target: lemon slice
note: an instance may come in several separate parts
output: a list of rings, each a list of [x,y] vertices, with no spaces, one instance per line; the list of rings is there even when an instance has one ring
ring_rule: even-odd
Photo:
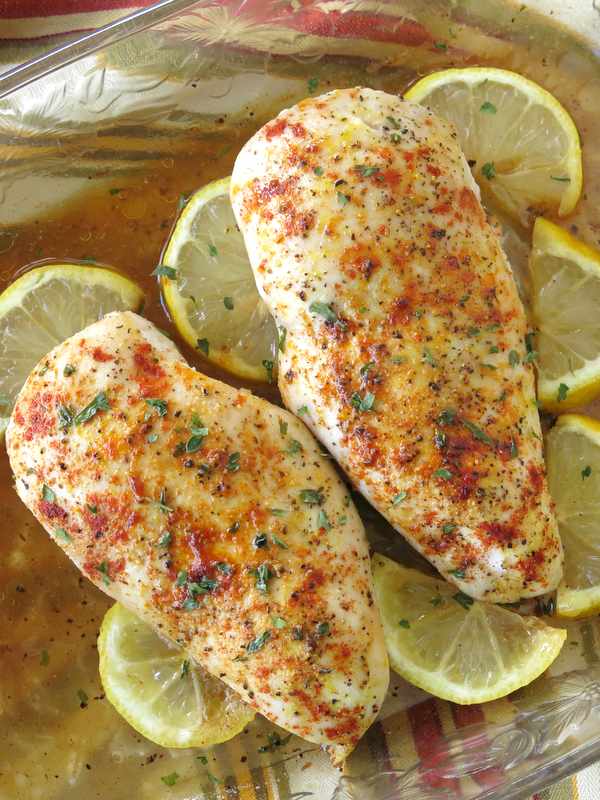
[[[557,592],[557,611],[560,616],[569,617],[586,616],[600,612],[600,421],[582,415],[568,414],[560,417],[546,439],[546,457],[549,487],[556,506],[556,514],[564,550],[564,567],[563,580]]]
[[[115,604],[105,615],[98,640],[101,681],[108,700],[136,731],[160,746],[173,748],[206,747],[226,741],[238,734],[256,715],[236,694],[223,683],[189,661],[180,649],[162,640],[150,627],[121,605]]]
[[[582,183],[582,161],[578,131],[569,114],[551,94],[533,82],[513,72],[496,68],[474,67],[436,72],[417,82],[405,95],[406,99],[425,105],[455,125],[464,152],[485,195],[490,196],[507,212],[527,224],[534,215],[552,212],[564,217],[573,210],[581,193]]]
[[[557,412],[590,401],[600,390],[600,265],[600,253],[581,243],[560,227],[539,217],[534,228],[530,265],[533,316],[537,331],[536,346],[538,353],[538,397],[543,406]]]
[[[272,380],[277,358],[277,331],[274,321],[258,293],[242,236],[237,226],[229,199],[229,177],[200,188],[188,201],[177,222],[162,256],[161,285],[167,307],[182,337],[211,361],[239,377],[261,381]]]
[[[550,627],[536,617],[523,617],[502,607],[473,600],[441,579],[436,579],[400,565],[381,555],[375,555],[373,562],[375,593],[382,618],[386,644],[393,669],[407,680],[435,696],[461,704],[481,703],[502,697],[532,681],[548,668],[558,655],[566,638],[566,631]]]
[[[33,368],[52,348],[111,311],[141,309],[144,299],[143,290],[133,282],[110,269],[72,264],[48,264],[28,271],[11,284],[0,296],[0,433],[4,431],[16,396]]]

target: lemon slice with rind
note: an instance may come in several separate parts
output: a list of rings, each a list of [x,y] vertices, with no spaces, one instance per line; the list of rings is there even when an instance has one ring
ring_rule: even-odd
[[[598,613],[600,609],[600,421],[582,415],[568,414],[560,417],[546,438],[546,457],[549,487],[556,505],[556,514],[564,550],[564,568],[563,579],[557,592],[557,612],[562,617],[580,617]]]
[[[256,714],[233,691],[199,667],[193,665],[180,649],[164,641],[145,623],[118,603],[105,614],[98,641],[101,681],[108,700],[136,731],[160,746],[173,748],[206,747],[226,741],[239,734]]]
[[[4,431],[16,396],[33,368],[52,348],[111,311],[141,309],[144,299],[143,291],[137,284],[118,273],[106,268],[73,264],[55,264],[51,263],[29,270],[12,283],[0,296],[0,432]]]
[[[556,412],[564,411],[593,399],[600,391],[600,265],[600,253],[582,243],[558,226],[540,217],[535,223],[530,263],[533,317],[537,331],[536,342],[538,373],[538,397],[543,407]]]
[[[462,148],[483,191],[512,216],[527,224],[538,214],[555,213],[562,217],[574,210],[582,189],[582,162],[579,135],[572,118],[555,97],[535,83],[512,71],[483,67],[473,67],[436,72],[420,80],[405,93],[406,99],[425,105],[455,125]]]
[[[566,638],[566,631],[550,627],[537,617],[523,617],[502,607],[471,599],[441,579],[436,579],[400,565],[377,553],[373,560],[375,593],[382,618],[385,640],[393,669],[411,683],[436,696],[460,704],[480,703],[500,698],[531,682],[547,669],[558,655]]]
[[[263,381],[272,380],[277,360],[277,328],[267,308],[258,293],[242,236],[236,224],[229,198],[229,177],[200,188],[187,202],[174,228],[162,256],[161,285],[166,304],[176,326],[183,338],[212,362],[241,378]]]

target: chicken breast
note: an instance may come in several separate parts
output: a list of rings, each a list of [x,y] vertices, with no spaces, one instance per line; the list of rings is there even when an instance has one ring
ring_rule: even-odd
[[[185,649],[191,657],[238,692],[246,702],[285,729],[329,748],[336,763],[347,755],[376,716],[386,692],[389,674],[381,626],[373,600],[368,549],[362,524],[344,486],[304,425],[289,413],[249,394],[208,378],[188,366],[171,342],[150,323],[131,312],[111,314],[57,347],[33,371],[18,398],[7,431],[7,447],[19,495],[58,544],[90,580]]]
[[[497,232],[486,218],[470,169],[458,145],[455,130],[427,110],[379,91],[355,87],[304,100],[266,125],[244,146],[235,163],[230,194],[261,295],[274,315],[285,343],[280,359],[279,386],[286,405],[301,417],[331,452],[366,498],[447,578],[472,597],[507,603],[555,589],[561,575],[562,551],[546,482],[530,352],[526,342],[526,318]]]

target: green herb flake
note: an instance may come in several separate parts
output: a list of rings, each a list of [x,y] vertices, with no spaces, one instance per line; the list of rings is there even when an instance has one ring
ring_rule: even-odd
[[[559,182],[570,183],[571,179],[570,177],[566,176],[550,176],[552,180]]]
[[[406,619],[402,619],[398,622],[399,626],[405,629],[409,629],[410,627],[410,622]]]
[[[569,386],[563,383],[560,383],[557,393],[557,402],[563,402],[566,398],[569,391]]]
[[[373,409],[375,398],[374,394],[368,391],[362,398],[358,392],[354,392],[350,399],[350,403],[358,412],[367,412]]]
[[[320,166],[316,166],[315,168],[314,166],[313,172],[315,175],[320,177],[321,176],[324,174],[324,169]]]
[[[147,436],[147,442],[150,443],[155,443],[158,439],[158,434],[154,433],[153,433]]]
[[[510,458],[513,459],[518,457],[518,446],[515,440],[511,438],[510,447]]]
[[[452,424],[455,420],[457,415],[456,411],[452,409],[444,409],[437,418],[438,424],[443,425],[448,425]]]
[[[516,350],[511,350],[508,355],[508,359],[509,363],[512,367],[519,365],[521,360],[519,355]]]
[[[69,377],[76,372],[76,367],[70,364],[66,364],[63,370],[63,374],[65,377]]]
[[[292,639],[298,641],[302,641],[304,638],[304,634],[303,630],[301,626],[295,626],[292,630]]]
[[[86,692],[82,689],[77,689],[77,696],[79,700],[80,706],[81,708],[85,708],[88,704],[89,698]]]
[[[355,168],[358,173],[364,177],[370,177],[376,175],[380,172],[380,168],[371,166],[361,165],[357,165]]]
[[[282,629],[286,627],[287,625],[287,621],[281,617],[277,616],[271,617],[273,626],[277,629]]]
[[[307,405],[303,405],[298,408],[297,413],[298,416],[302,416],[310,412]]]
[[[108,561],[105,560],[96,566],[96,569],[102,576],[103,583],[108,586],[110,583],[110,570]]]
[[[164,513],[172,513],[173,509],[167,505],[166,500],[166,488],[163,487],[161,490],[158,501],[154,501],[154,504]]]
[[[50,660],[48,651],[44,649],[43,651],[42,649],[40,656],[40,660],[39,662],[41,666],[48,666]]]
[[[297,440],[291,439],[285,451],[287,454],[292,456],[300,453],[303,449],[301,443]]]
[[[342,207],[348,204],[349,203],[351,198],[350,195],[345,194],[339,191],[337,193],[337,198],[338,202]]]
[[[161,399],[151,398],[146,398],[146,404],[152,409],[154,409],[159,417],[163,417],[167,415],[168,409],[167,402]]]
[[[53,490],[45,484],[43,484],[42,491],[42,498],[46,501],[54,504],[56,500],[56,496]]]
[[[318,527],[326,530],[331,530],[332,526],[327,514],[323,509],[320,509],[318,514],[317,523]]]
[[[188,574],[187,570],[183,570],[178,573],[176,580],[176,585],[181,587],[181,586],[185,585],[188,579]]]
[[[309,306],[309,311],[324,318],[326,322],[333,323],[338,322],[338,317],[331,307],[331,305],[320,301],[313,301]]]
[[[592,471],[591,465],[587,465],[582,471],[581,469],[581,474],[582,480],[586,479],[587,478],[591,475]]]
[[[432,367],[436,367],[437,363],[432,354],[429,348],[424,348],[423,353],[423,360]]]
[[[227,463],[226,468],[229,472],[237,472],[240,468],[240,458],[241,456],[239,452],[234,452],[229,455]]]
[[[190,666],[190,662],[188,659],[184,659],[181,666],[181,671],[180,678],[183,679],[189,674]]]
[[[480,111],[484,113],[495,114],[497,113],[497,109],[495,105],[488,101],[485,101],[480,107]]]
[[[474,602],[473,598],[470,597],[462,592],[458,592],[451,597],[453,598],[457,603],[467,610],[472,606]]]
[[[204,355],[208,357],[209,353],[209,342],[207,338],[202,338],[197,340],[197,347]]]
[[[443,431],[436,429],[434,433],[434,444],[437,449],[444,449],[447,445],[447,435]]]
[[[109,194],[114,196],[115,195],[119,194],[122,190],[121,188],[114,187],[109,189]]]
[[[464,579],[466,576],[465,570],[461,569],[450,570],[449,574],[457,578],[458,579]]]
[[[262,649],[271,638],[271,633],[269,630],[265,630],[264,632],[251,641],[246,646],[246,653],[250,655],[255,653]]]
[[[164,531],[160,537],[157,542],[157,546],[161,548],[167,548],[170,544],[172,540],[172,534],[168,531]]]
[[[234,309],[234,302],[233,298],[229,296],[225,296],[223,299],[223,303],[225,308],[230,311]]]
[[[479,427],[467,420],[462,420],[462,424],[464,425],[474,438],[492,447],[496,445],[493,439]]]
[[[166,785],[170,787],[176,784],[180,777],[181,776],[175,771],[167,775],[161,776],[161,781]]]
[[[308,91],[311,95],[316,92],[319,85],[319,79],[315,77],[308,78],[307,85]]]
[[[287,544],[275,534],[272,534],[271,538],[276,545],[282,549],[286,550],[289,549]]]
[[[216,569],[221,573],[227,576],[233,575],[233,567],[228,564],[224,562],[218,562],[216,565]]]
[[[437,607],[440,605],[444,602],[442,597],[438,595],[430,600],[430,602],[433,607]]]
[[[320,637],[327,636],[330,632],[330,626],[328,622],[319,622],[316,627],[316,634]]]
[[[63,528],[59,528],[54,530],[54,536],[65,541],[66,542],[72,542],[72,538]]]
[[[218,255],[218,251],[215,245],[211,243],[209,243],[208,248],[209,255],[215,259]]]
[[[372,361],[371,361],[360,367],[359,373],[361,377],[366,377],[371,369],[376,365],[376,362]]]
[[[491,348],[490,346],[489,353],[492,354],[496,354],[500,352],[500,350],[498,346],[492,346]]]
[[[446,481],[452,479],[453,475],[450,470],[444,468],[440,468],[433,472],[433,477],[441,479]]]
[[[288,431],[288,423],[285,421],[280,419],[279,422],[279,429],[281,437],[285,437],[287,435]]]
[[[264,563],[259,565],[254,572],[256,580],[255,581],[255,587],[260,591],[264,593],[268,593],[268,582],[273,576],[268,564]]]
[[[152,276],[161,277],[165,277],[170,280],[177,280],[177,270],[167,265],[159,264],[151,273]]]
[[[105,392],[99,392],[96,396],[85,408],[73,417],[73,422],[76,426],[83,424],[91,419],[100,411],[110,409],[110,405]]]
[[[442,51],[447,51],[448,47],[447,43],[443,42],[435,42],[434,45],[435,48]]]
[[[481,171],[484,176],[489,180],[493,179],[496,175],[496,171],[495,166],[492,162],[486,162],[482,167]]]
[[[312,489],[305,489],[300,491],[299,495],[302,502],[310,506],[317,505],[321,505],[324,500],[324,495],[320,489],[316,490]]]
[[[453,532],[458,526],[454,523],[447,523],[442,526],[442,530],[444,534],[449,534]]]
[[[273,516],[279,517],[283,517],[287,513],[287,509],[274,508],[270,508],[269,511]]]
[[[404,502],[408,496],[408,492],[406,491],[402,491],[397,494],[396,494],[392,500],[392,506],[396,506],[399,505]]]
[[[273,360],[262,360],[262,364],[267,374],[267,379],[269,383],[273,383],[273,374],[275,365]]]

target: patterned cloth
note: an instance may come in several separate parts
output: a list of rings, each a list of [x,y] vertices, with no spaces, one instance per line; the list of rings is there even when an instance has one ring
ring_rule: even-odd
[[[153,0],[0,0],[0,72],[9,65],[20,63],[76,36],[82,32],[102,26],[138,9],[152,5]],[[417,704],[406,712],[394,716],[394,734],[404,737],[407,759],[409,763],[419,757],[426,760],[431,737],[435,738],[435,728],[446,734],[474,721],[473,714],[482,713],[478,708],[464,709],[457,707],[450,720],[444,712],[438,713],[435,701],[429,700]],[[566,779],[534,795],[531,800],[600,800],[600,764],[595,764],[576,775]],[[260,786],[264,783],[265,798],[283,797],[280,793],[283,787],[279,775],[275,774],[282,766],[262,767],[260,780],[254,774],[249,782],[253,789],[243,796],[257,799],[261,794]],[[377,724],[360,745],[368,748],[369,735],[382,735]],[[292,775],[286,774],[284,784],[293,789]]]

